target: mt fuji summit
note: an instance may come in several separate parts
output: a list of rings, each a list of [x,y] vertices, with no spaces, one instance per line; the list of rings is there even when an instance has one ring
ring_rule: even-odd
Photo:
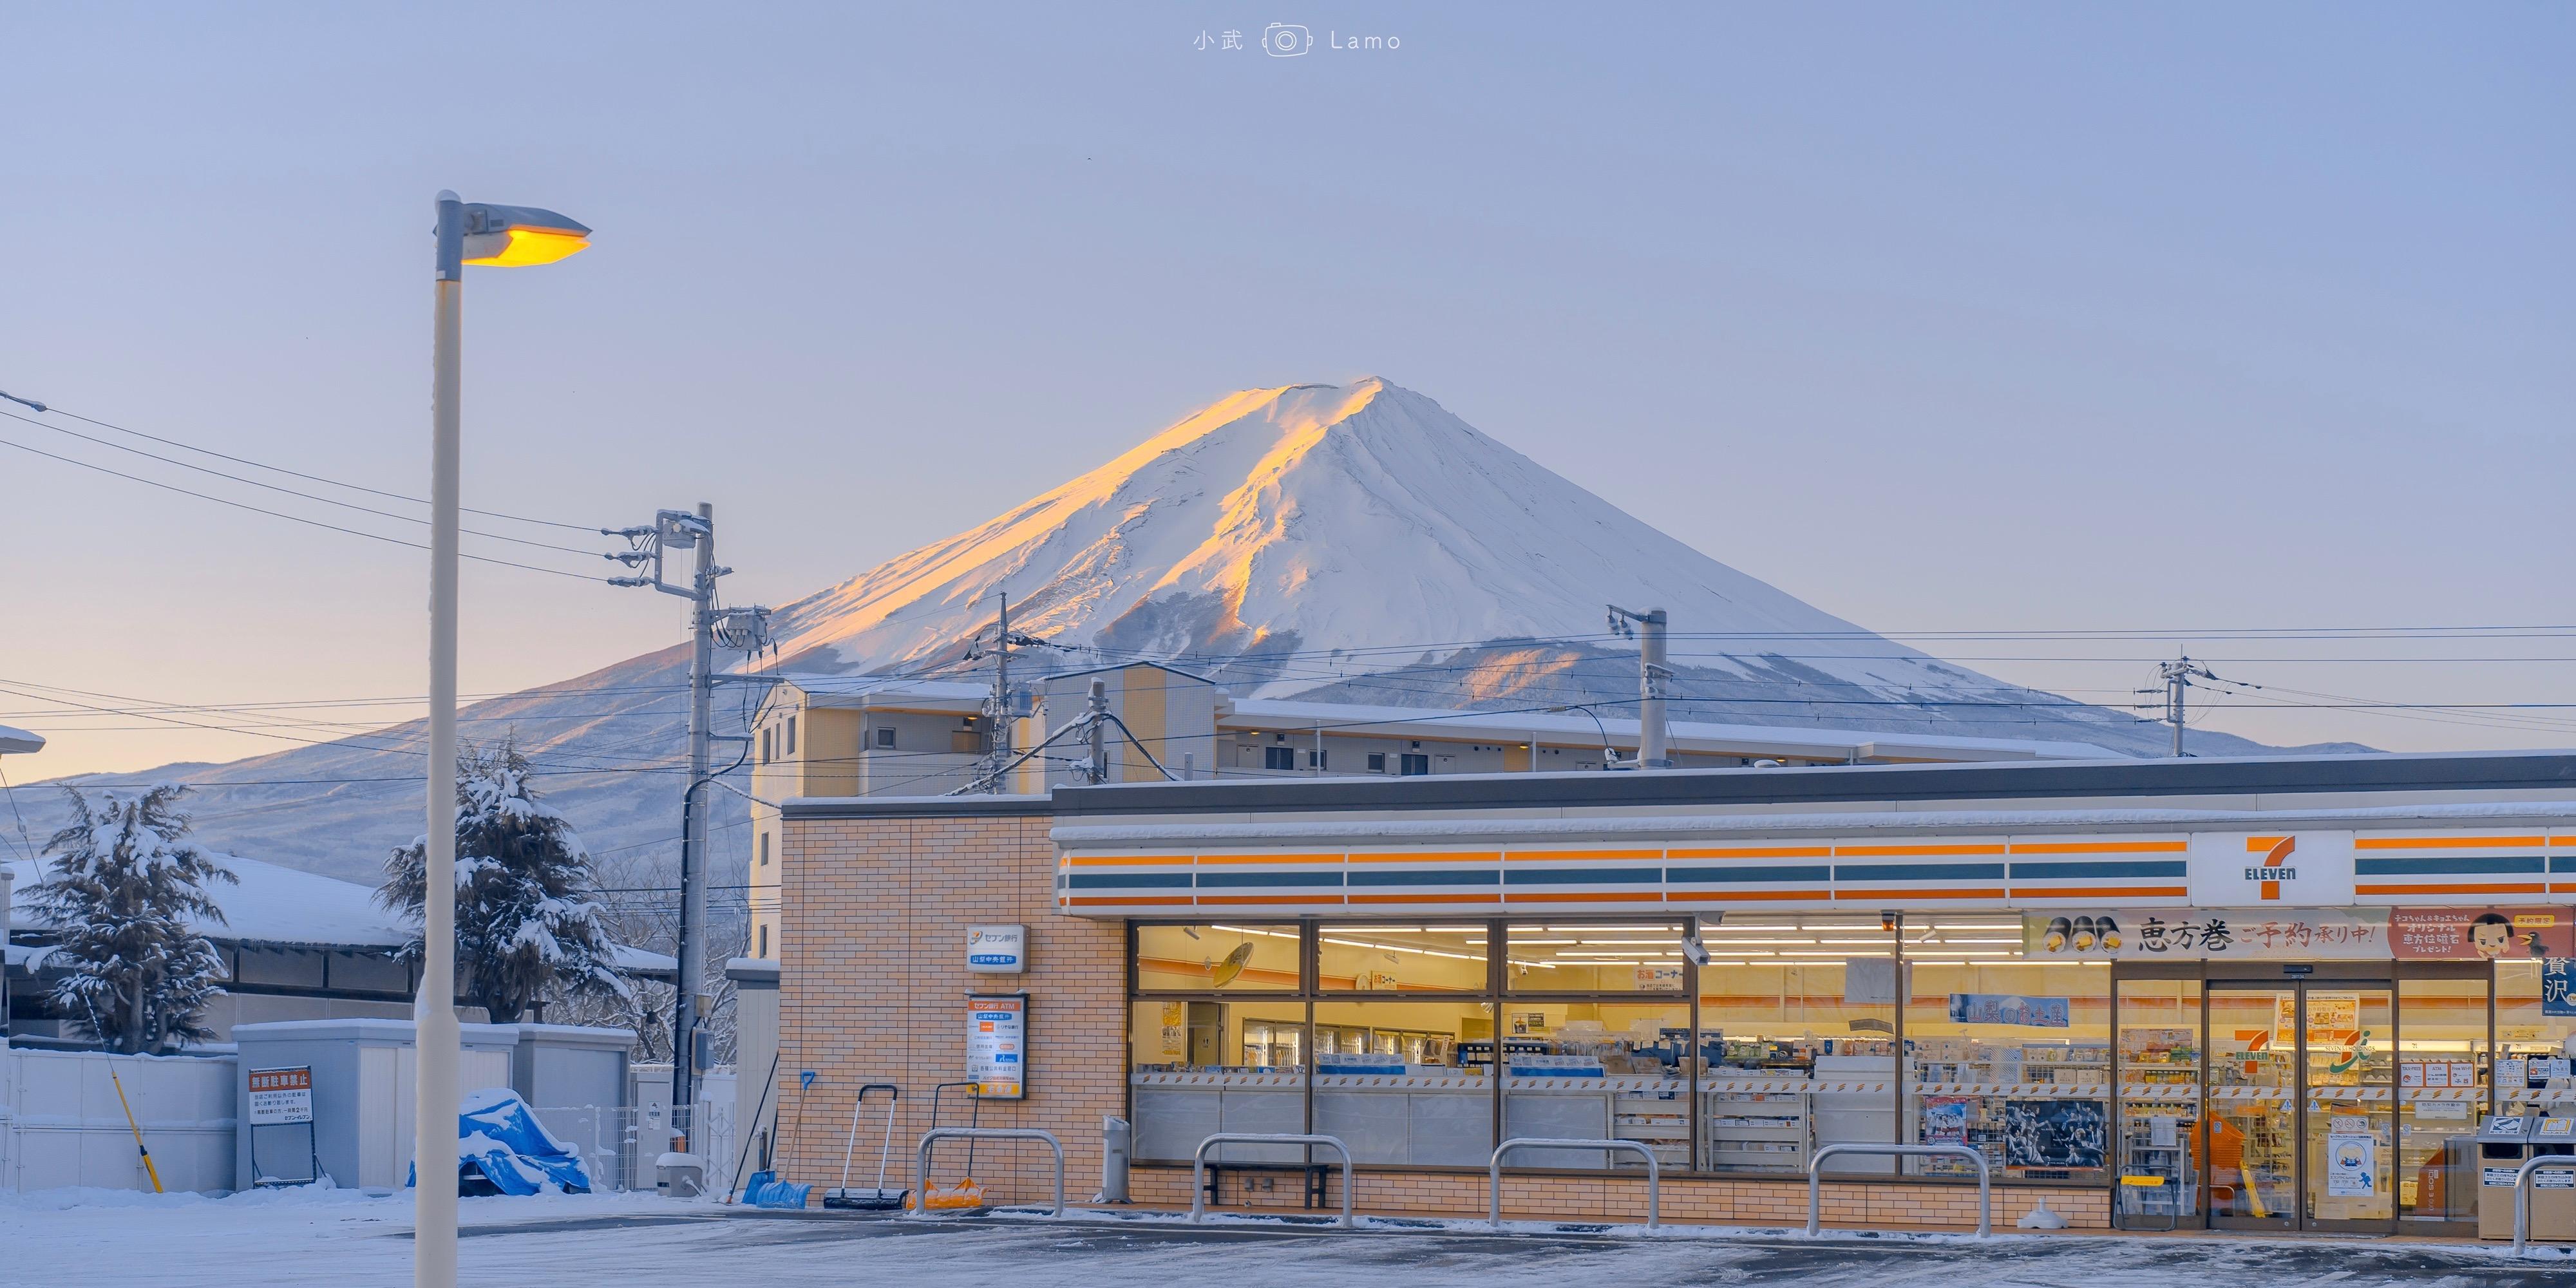
[[[996,591],[1010,595],[1015,628],[1107,656],[1195,664],[1258,696],[1285,697],[1325,683],[1431,663],[1499,641],[1598,641],[1606,602],[1665,607],[1682,635],[1736,640],[1746,655],[1710,661],[1713,676],[1791,678],[1761,650],[1799,655],[1801,678],[1892,693],[2005,687],[1886,641],[1692,549],[1477,430],[1427,397],[1374,377],[1345,386],[1301,385],[1236,392],[1190,415],[1106,464],[966,532],[929,544],[789,607],[778,619],[788,670],[913,668],[955,654],[993,619]]]

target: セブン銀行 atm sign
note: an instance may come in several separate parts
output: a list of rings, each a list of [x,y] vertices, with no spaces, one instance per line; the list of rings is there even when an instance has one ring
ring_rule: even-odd
[[[983,925],[968,927],[967,962],[970,971],[975,973],[1020,974],[1025,968],[1026,931],[1024,925]]]

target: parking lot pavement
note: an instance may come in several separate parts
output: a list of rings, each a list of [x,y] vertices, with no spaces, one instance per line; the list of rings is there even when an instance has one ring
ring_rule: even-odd
[[[1802,1239],[1791,1232],[1552,1230],[1496,1234],[1460,1223],[1342,1232],[1320,1224],[1224,1221],[1200,1228],[1156,1219],[1057,1222],[1012,1215],[932,1222],[818,1213],[763,1213],[631,1198],[468,1200],[462,1264],[464,1283],[574,1282],[688,1288],[724,1280],[771,1288],[936,1281],[944,1288],[1032,1288],[1060,1284],[1173,1288],[1300,1288],[1317,1284],[1396,1288],[1576,1288],[1590,1284],[1723,1285],[1826,1284],[1870,1288],[2281,1288],[2292,1285],[2442,1285],[2469,1288],[2576,1285],[2576,1254],[2561,1249],[2518,1263],[2493,1246],[2370,1241],[2005,1235],[1982,1243],[1960,1236]],[[170,1196],[180,1202],[0,1209],[0,1284],[63,1288],[188,1285],[397,1285],[409,1282],[409,1205],[398,1198],[266,1203]]]

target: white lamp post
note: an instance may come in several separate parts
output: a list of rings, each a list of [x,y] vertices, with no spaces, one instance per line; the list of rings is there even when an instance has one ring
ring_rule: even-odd
[[[454,1288],[457,1274],[457,1156],[461,1035],[454,1008],[455,934],[454,879],[460,436],[459,408],[462,268],[468,264],[509,267],[551,263],[584,249],[589,229],[553,212],[533,208],[464,203],[450,190],[437,196],[434,342],[431,612],[423,973],[416,1001],[415,1288]]]

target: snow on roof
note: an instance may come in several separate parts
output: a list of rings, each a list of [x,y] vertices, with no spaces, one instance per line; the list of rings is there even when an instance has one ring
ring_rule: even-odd
[[[1790,754],[1817,752],[1902,757],[1918,755],[1941,758],[1978,752],[2051,759],[2129,759],[2119,753],[2090,743],[2049,740],[2015,740],[1797,726],[1786,727],[1674,721],[1667,726],[1677,750],[1707,750],[1712,746],[1764,748]],[[1232,714],[1219,722],[1229,726],[1258,726],[1267,721],[1290,725],[1320,723],[1355,730],[1381,724],[1429,731],[1439,727],[1488,731],[1500,737],[1523,734],[1599,736],[1604,733],[1633,743],[1639,731],[1638,719],[1603,716],[1599,721],[1580,713],[1496,713],[1274,699],[1236,698]]]
[[[370,887],[237,856],[223,856],[224,865],[239,878],[239,884],[213,883],[208,891],[226,915],[222,923],[197,923],[196,930],[223,942],[390,948],[409,942],[411,932],[392,914],[374,905]],[[33,904],[44,874],[35,862],[18,859],[10,864],[17,877],[14,895],[16,925],[43,926]]]
[[[218,942],[358,949],[395,949],[413,938],[408,921],[374,904],[374,888],[238,856],[223,856],[223,862],[239,879],[239,884],[214,883],[209,891],[226,916],[222,924],[197,923],[197,931]],[[47,924],[35,911],[36,887],[44,877],[36,862],[20,859],[6,862],[16,879],[12,897],[14,926],[29,928]],[[672,971],[677,965],[670,956],[618,946],[618,965],[631,971]]]
[[[1668,727],[1676,749],[1689,751],[1843,758],[1962,760],[1995,759],[2129,759],[2115,750],[2079,741],[1991,738],[1797,726],[1766,726],[1673,720]],[[1634,717],[1593,719],[1584,713],[1510,713],[1236,697],[1218,720],[1223,728],[1261,727],[1271,721],[1293,727],[1318,723],[1355,731],[1388,725],[1428,734],[1438,729],[1478,732],[1498,738],[1527,734],[1590,738],[1606,734],[1634,743],[1640,724]],[[785,673],[777,677],[820,705],[897,705],[907,701],[949,702],[965,708],[978,705],[991,693],[988,684],[852,674]],[[1124,663],[1069,672],[1030,672],[1034,683],[1146,665],[1207,683],[1204,677],[1157,663]]]
[[[16,727],[0,724],[0,754],[25,754],[41,750],[46,744],[46,739],[41,735]]]

